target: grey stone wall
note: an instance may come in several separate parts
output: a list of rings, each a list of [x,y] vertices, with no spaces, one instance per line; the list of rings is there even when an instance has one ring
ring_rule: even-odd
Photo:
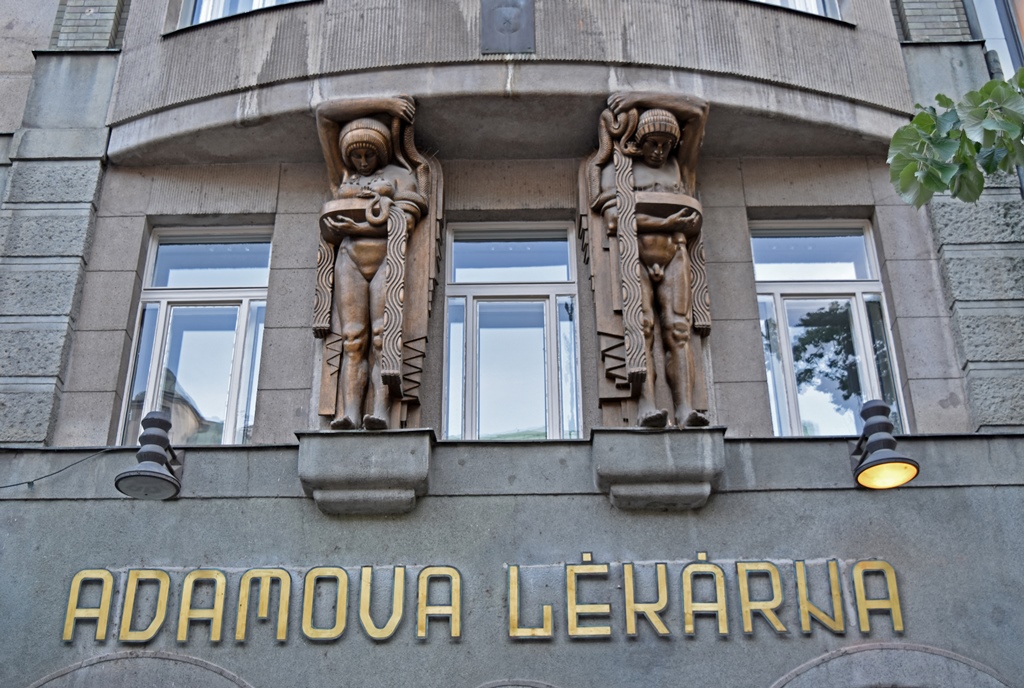
[[[952,42],[970,40],[972,36],[962,0],[897,0],[898,17],[903,33],[902,40],[914,42]]]
[[[936,239],[941,248],[946,294],[951,310],[954,333],[959,344],[959,363],[964,372],[971,405],[973,430],[992,432],[1024,428],[1024,332],[1021,328],[1024,317],[1024,203],[1020,198],[1018,182],[1014,177],[1003,176],[991,179],[985,195],[977,204],[964,204],[946,199],[938,199],[930,205]]]
[[[21,126],[11,138],[9,179],[0,206],[0,327],[7,344],[0,355],[0,443],[39,444],[50,442],[67,377],[66,365],[83,290],[84,260],[91,240],[96,198],[102,174],[106,139],[105,116],[116,69],[116,58],[110,54],[70,55],[57,52],[37,54],[36,69]],[[91,309],[103,308],[103,304],[85,299]]]
[[[112,47],[120,26],[123,7],[128,3],[124,0],[66,0],[57,22],[53,47],[63,49],[104,49]]]

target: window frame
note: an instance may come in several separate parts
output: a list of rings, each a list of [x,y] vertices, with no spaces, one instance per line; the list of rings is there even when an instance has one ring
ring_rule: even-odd
[[[547,437],[543,441],[580,438],[562,438],[562,401],[558,332],[558,298],[570,297],[578,310],[578,275],[574,242],[575,228],[571,221],[532,221],[527,222],[451,222],[446,225],[445,248],[445,270],[443,384],[441,435],[444,441],[504,441],[479,438],[479,395],[477,366],[470,364],[476,361],[479,346],[476,304],[490,302],[544,303],[545,379]],[[522,282],[455,282],[453,252],[456,235],[509,240],[527,238],[562,237],[566,237],[568,271],[566,281]],[[450,400],[450,369],[449,312],[451,299],[463,299],[465,313],[463,327],[462,433],[460,438],[448,438]],[[573,357],[576,363],[576,414],[578,433],[582,437],[582,406],[579,363],[580,359],[579,315],[573,319],[575,329]]]
[[[229,385],[221,443],[213,446],[248,444],[246,440],[236,443],[237,421],[243,381],[242,372],[252,304],[262,302],[266,308],[269,291],[269,273],[273,252],[272,227],[220,227],[213,228],[158,228],[153,230],[147,248],[141,288],[137,305],[131,354],[124,384],[116,440],[122,447],[137,444],[137,438],[126,436],[136,370],[138,366],[144,313],[147,307],[155,305],[157,309],[153,333],[146,386],[141,415],[156,409],[155,402],[159,394],[172,311],[176,307],[238,307],[231,361]],[[152,287],[156,265],[157,250],[162,245],[235,244],[266,243],[268,247],[268,285],[263,287]],[[256,381],[257,387],[262,345],[262,339],[251,365],[257,369]]]
[[[750,240],[758,237],[843,236],[859,233],[863,236],[869,277],[862,279],[824,280],[758,280],[752,246],[751,264],[755,271],[755,303],[760,304],[762,298],[770,298],[779,337],[779,353],[782,365],[784,395],[787,405],[788,428],[781,427],[783,419],[775,408],[777,398],[768,379],[773,432],[780,437],[826,436],[830,435],[804,435],[800,411],[788,316],[784,303],[788,299],[849,299],[851,306],[851,323],[862,401],[884,398],[875,353],[868,344],[873,339],[866,305],[868,297],[877,296],[881,308],[895,397],[904,432],[909,432],[906,410],[889,311],[874,239],[874,230],[870,222],[857,220],[794,220],[790,221],[753,221],[748,224]],[[860,420],[856,415],[855,419],[859,426]]]

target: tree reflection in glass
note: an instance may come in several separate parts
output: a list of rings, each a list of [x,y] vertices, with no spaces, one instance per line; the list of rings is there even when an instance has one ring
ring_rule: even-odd
[[[792,349],[803,435],[856,435],[860,424],[858,413],[862,400],[862,390],[858,357],[855,349],[850,299],[831,300],[786,300],[786,312]]]

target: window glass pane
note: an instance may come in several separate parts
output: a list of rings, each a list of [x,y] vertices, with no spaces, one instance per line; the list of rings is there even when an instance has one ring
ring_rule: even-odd
[[[452,281],[458,283],[473,283],[564,282],[569,280],[569,251],[567,238],[563,236],[559,238],[511,240],[496,240],[457,238],[453,242]]]
[[[122,433],[122,444],[135,445],[141,432],[140,421],[144,415],[143,411],[151,366],[155,332],[159,308],[157,304],[147,304],[143,309],[140,319],[136,358],[127,407],[124,429]]]
[[[255,415],[256,393],[260,368],[260,354],[263,336],[265,315],[265,303],[261,302],[250,303],[244,343],[240,384],[234,442],[238,444],[245,444],[251,441],[252,428]]]
[[[250,11],[300,1],[298,0],[196,0],[192,14],[191,25]]]
[[[453,298],[448,300],[448,322],[447,343],[448,347],[447,408],[445,436],[449,439],[462,439],[464,435],[464,388],[465,368],[464,364],[465,354],[465,299]]]
[[[543,439],[547,437],[547,406],[545,374],[544,302],[479,302],[477,314],[478,338],[478,406],[479,440],[512,440]]]
[[[573,297],[557,297],[558,321],[559,377],[561,404],[561,439],[578,439],[580,435],[578,387],[578,370],[575,313],[575,306]]]
[[[172,307],[164,356],[164,367],[157,407],[171,412],[172,424],[171,441],[175,444],[218,444],[222,442],[224,421],[226,417],[238,308],[233,306],[212,307]]]
[[[270,242],[243,243],[162,244],[158,246],[152,281],[152,287],[186,288],[203,287],[266,287],[268,282]]]
[[[859,364],[856,353],[852,323],[851,303],[849,299],[828,300],[786,300],[785,304],[797,386],[797,397],[803,435],[857,435],[861,424],[859,410],[862,402]]]
[[[871,279],[864,234],[858,232],[844,235],[833,234],[789,236],[755,235],[751,239],[755,270],[755,279],[759,281],[826,281]]]
[[[894,424],[894,433],[899,434],[904,432],[901,411],[898,401],[895,379],[880,295],[876,294],[865,295],[865,302],[871,334],[871,343],[883,401],[890,406],[892,410],[890,417]]]
[[[764,3],[833,18],[840,18],[837,0],[757,0]]]
[[[783,366],[779,338],[778,324],[775,314],[774,299],[770,296],[758,296],[758,303],[761,332],[769,394],[769,399],[774,435],[787,435],[791,433],[788,396],[786,392],[786,379]]]

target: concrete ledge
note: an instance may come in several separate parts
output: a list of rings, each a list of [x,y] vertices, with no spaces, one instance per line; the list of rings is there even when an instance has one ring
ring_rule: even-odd
[[[411,430],[381,433],[367,432],[321,432],[299,433],[298,472],[304,491],[315,500],[319,509],[325,513],[346,515],[407,513],[415,507],[416,497],[425,495],[427,491],[431,449],[434,438],[432,430]]]
[[[595,482],[599,490],[608,494],[613,505],[621,509],[670,510],[687,510],[703,507],[725,470],[725,428],[712,428],[705,430],[679,430],[659,431],[594,429],[592,437],[592,457]]]

